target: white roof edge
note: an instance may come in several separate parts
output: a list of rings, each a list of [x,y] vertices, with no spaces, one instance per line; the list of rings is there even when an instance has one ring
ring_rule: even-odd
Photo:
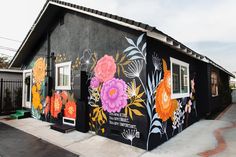
[[[22,70],[8,69],[0,69],[0,72],[8,72],[12,73],[10,72],[15,73],[23,73],[23,71]]]
[[[46,6],[44,9],[41,13],[39,17],[36,22],[34,22],[30,30],[29,34],[28,34],[18,50],[16,54],[13,59],[15,60],[12,60],[10,65],[8,66],[9,70],[12,66],[12,65],[17,57],[18,57],[19,54],[22,49],[27,41],[28,41],[28,39],[31,35],[34,30],[35,27],[40,20],[42,16],[47,8],[49,4],[48,2]]]

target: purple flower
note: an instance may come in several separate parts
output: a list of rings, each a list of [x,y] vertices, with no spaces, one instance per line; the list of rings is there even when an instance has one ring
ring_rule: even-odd
[[[101,96],[102,106],[104,110],[110,112],[118,112],[127,105],[127,101],[128,97],[126,92],[127,88],[127,86],[125,82],[123,80],[114,78],[108,81],[104,82],[103,86],[101,90]]]
[[[100,82],[98,78],[97,77],[93,77],[90,82],[90,86],[91,88],[95,88],[99,87]]]

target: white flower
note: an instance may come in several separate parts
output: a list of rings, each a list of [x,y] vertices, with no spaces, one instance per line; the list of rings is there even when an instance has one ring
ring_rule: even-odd
[[[124,137],[122,138],[124,138],[130,141],[131,142],[131,146],[132,144],[133,139],[137,136],[136,135],[137,130],[135,128],[134,130],[128,129],[126,130],[124,129],[123,133],[120,134]]]
[[[128,67],[128,71],[125,70],[124,73],[126,76],[126,77],[131,78],[140,77],[140,74],[142,70],[143,66],[143,61],[137,60],[135,60],[129,64]]]
[[[152,56],[152,59],[155,70],[156,72],[156,70],[161,71],[162,69],[161,59],[155,54]]]

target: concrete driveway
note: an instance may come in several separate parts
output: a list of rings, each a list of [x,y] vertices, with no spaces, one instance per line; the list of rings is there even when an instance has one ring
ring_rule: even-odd
[[[8,121],[3,119],[0,122],[2,122],[16,128],[33,135],[76,154],[86,157],[132,157],[177,157],[194,157],[198,156],[206,157],[210,156],[229,157],[235,157],[236,155],[236,111],[236,105],[232,105],[215,120],[202,120],[194,124],[179,134],[155,149],[151,151],[147,152],[147,151],[118,142],[99,136],[95,135],[91,133],[83,133],[75,131],[71,132],[67,134],[63,134],[50,129],[49,127],[50,123],[44,122],[30,118],[19,120],[12,120]]]
[[[49,143],[41,139],[29,134],[24,132],[5,124],[0,122],[0,157],[41,157],[45,156],[56,157],[60,156],[69,157],[75,157],[79,155],[74,154],[59,147]]]

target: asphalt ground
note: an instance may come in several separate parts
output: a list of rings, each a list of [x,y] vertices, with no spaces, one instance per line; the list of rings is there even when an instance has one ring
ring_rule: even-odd
[[[78,157],[78,155],[76,155],[70,152],[59,147],[49,143],[41,139],[29,134],[24,132],[5,124],[0,122],[0,157]]]

